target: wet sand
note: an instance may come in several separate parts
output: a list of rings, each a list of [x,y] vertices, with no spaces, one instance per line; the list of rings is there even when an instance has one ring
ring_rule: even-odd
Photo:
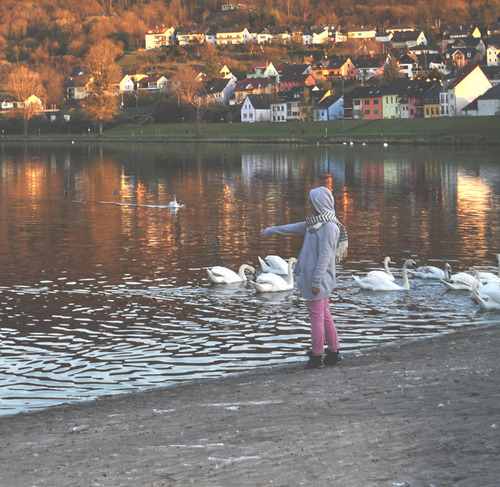
[[[500,420],[499,325],[458,331],[441,336],[381,347],[346,355],[339,366],[307,371],[303,369],[304,362],[272,368],[253,373],[59,407],[0,419],[0,487],[52,486],[265,486],[336,486],[349,487],[414,486],[492,487],[500,485]]]

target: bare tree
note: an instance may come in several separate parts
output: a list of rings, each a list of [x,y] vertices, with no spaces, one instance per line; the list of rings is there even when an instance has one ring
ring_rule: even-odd
[[[174,76],[172,78],[171,82],[172,90],[177,94],[178,99],[189,105],[194,109],[196,124],[196,135],[201,136],[201,121],[208,105],[208,99],[204,96],[205,94],[204,84],[197,77],[198,72],[192,68],[187,66],[181,66]]]
[[[44,88],[39,74],[24,66],[14,65],[7,77],[5,85],[5,90],[17,103],[19,107],[17,110],[21,112],[23,120],[23,130],[25,135],[27,135],[28,122],[40,108],[37,104],[33,103],[27,100],[33,95],[41,99],[44,97]]]
[[[103,122],[113,119],[118,110],[118,97],[112,93],[112,86],[120,81],[121,71],[115,60],[122,52],[122,48],[108,39],[104,39],[102,42],[91,47],[84,59],[84,63],[90,73],[89,94],[83,101],[83,111],[87,117],[97,121],[99,125],[99,134],[102,135],[102,130]]]

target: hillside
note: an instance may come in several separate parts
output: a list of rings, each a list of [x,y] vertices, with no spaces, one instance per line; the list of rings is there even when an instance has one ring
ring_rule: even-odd
[[[105,38],[112,40],[124,54],[118,61],[124,72],[165,73],[177,63],[190,63],[205,68],[207,64],[226,64],[236,76],[243,74],[251,61],[257,59],[271,59],[275,62],[301,62],[303,56],[312,54],[288,50],[272,45],[257,49],[251,46],[240,49],[205,46],[191,46],[182,49],[174,47],[163,52],[147,52],[143,50],[145,33],[151,28],[162,25],[176,26],[197,23],[215,28],[242,24],[256,30],[264,26],[281,25],[295,25],[334,24],[346,29],[354,25],[373,25],[384,27],[400,23],[423,27],[431,40],[443,24],[451,22],[475,22],[483,29],[500,16],[500,0],[446,0],[437,3],[432,0],[422,0],[412,3],[405,0],[358,0],[355,4],[346,0],[251,0],[237,10],[222,10],[223,1],[205,0],[91,0],[84,2],[44,0],[1,0],[0,9],[0,83],[4,82],[12,67],[22,64],[39,73],[45,88],[45,100],[48,106],[62,104],[64,93],[63,83],[76,66],[81,65],[89,47],[100,43]]]
[[[500,16],[500,0],[445,1],[423,0],[412,3],[405,0],[358,0],[355,4],[348,0],[252,0],[246,3],[247,9],[221,10],[222,1],[204,0],[100,0],[89,0],[85,2],[42,0],[3,0],[0,4],[0,57],[6,63],[25,62],[32,64],[72,65],[85,54],[89,46],[107,37],[122,43],[125,51],[136,50],[144,46],[144,33],[155,26],[199,23],[217,27],[244,24],[255,29],[269,25],[322,24],[326,23],[339,24],[344,27],[372,24],[382,27],[399,23],[406,23],[420,26],[426,30],[438,30],[441,23],[456,22],[473,22],[485,26],[494,21]]]

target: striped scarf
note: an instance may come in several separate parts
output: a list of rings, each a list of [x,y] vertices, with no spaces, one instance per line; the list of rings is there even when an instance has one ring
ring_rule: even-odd
[[[347,232],[344,226],[336,217],[334,212],[324,212],[322,214],[307,218],[306,221],[307,230],[311,233],[315,232],[326,222],[330,221],[336,224],[340,231],[339,239],[337,244],[336,259],[336,263],[338,263],[347,255],[348,245],[348,237]]]

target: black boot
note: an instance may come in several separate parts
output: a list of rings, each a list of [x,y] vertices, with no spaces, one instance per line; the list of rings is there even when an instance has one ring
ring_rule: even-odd
[[[322,355],[315,355],[311,352],[313,351],[308,351],[307,354],[309,356],[309,360],[306,365],[305,369],[316,369],[324,367],[323,361],[322,359]]]
[[[338,351],[331,350],[329,349],[325,349],[325,353],[326,353],[325,357],[323,361],[324,365],[331,366],[338,364],[341,360],[341,357]]]

